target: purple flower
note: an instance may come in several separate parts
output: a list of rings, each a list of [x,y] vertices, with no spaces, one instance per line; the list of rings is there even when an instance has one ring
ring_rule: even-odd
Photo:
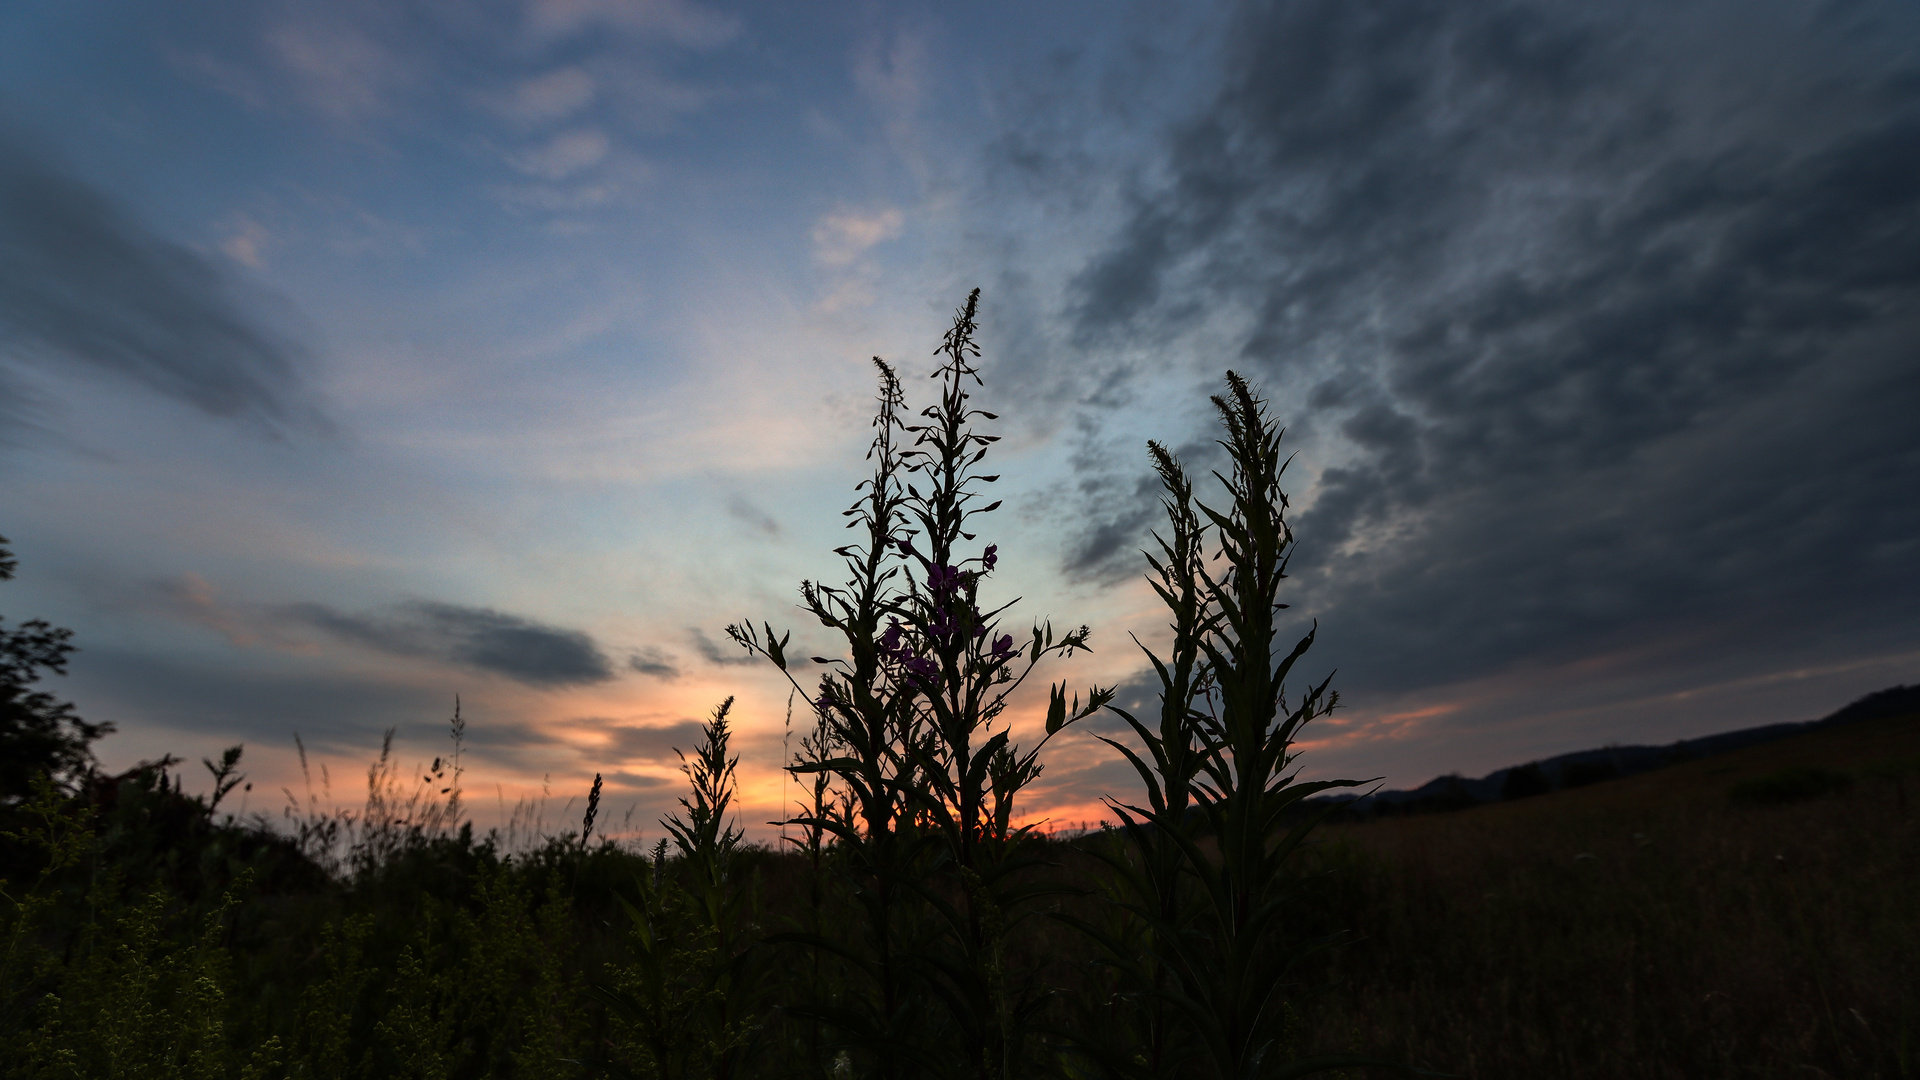
[[[985,569],[990,572],[993,571],[997,562],[997,545],[988,545],[981,557],[981,561]]]
[[[907,660],[904,665],[909,674],[922,683],[930,686],[937,683],[939,670],[937,662],[927,657],[916,656]]]
[[[991,659],[997,662],[1011,658],[1015,651],[1013,641],[1013,637],[1009,634],[1000,637],[994,641]]]
[[[881,649],[890,654],[897,653],[900,649],[900,639],[903,628],[896,618],[890,618],[888,629],[884,633],[880,640]]]
[[[956,632],[958,628],[957,624],[952,615],[945,607],[934,609],[933,616],[928,625],[928,632],[937,637],[945,637]]]
[[[949,592],[959,587],[962,582],[962,573],[955,567],[940,564],[929,567],[927,581],[930,589],[936,592]]]

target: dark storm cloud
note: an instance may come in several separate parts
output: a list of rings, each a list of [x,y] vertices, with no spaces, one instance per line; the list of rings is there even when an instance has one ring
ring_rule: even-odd
[[[52,165],[36,145],[0,123],[0,358],[84,365],[129,379],[216,416],[244,421],[271,432],[325,427],[301,386],[306,356],[261,327],[237,306],[220,271],[201,255],[153,234],[103,193]],[[0,402],[0,423],[15,410]]]
[[[1072,580],[1110,582],[1135,576],[1144,570],[1143,551],[1159,553],[1152,534],[1166,535],[1162,500],[1164,489],[1143,447],[1117,445],[1097,434],[1097,424],[1083,414],[1080,446],[1070,458],[1079,500],[1092,509],[1071,531],[1063,568]],[[1174,447],[1174,453],[1191,479],[1204,477],[1221,464],[1218,444],[1193,442]]]
[[[1686,652],[1884,648],[1915,641],[1920,518],[1920,223],[1920,40],[1913,9],[1891,3],[1602,5],[1406,0],[1311,0],[1246,7],[1227,43],[1220,94],[1167,140],[1164,184],[1142,186],[1112,240],[1076,277],[1069,313],[1080,348],[1096,354],[1119,341],[1173,342],[1220,308],[1245,315],[1232,364],[1283,393],[1275,412],[1341,435],[1346,448],[1299,519],[1298,608],[1322,616],[1324,655],[1371,688],[1409,688],[1476,676],[1522,659],[1553,661],[1670,641],[1669,659]],[[1129,543],[1092,531],[1071,566],[1087,574],[1106,552],[1135,561],[1137,513],[1104,512]]]
[[[1149,534],[1159,525],[1160,507],[1154,499],[1159,486],[1150,474],[1130,482],[1110,476],[1105,470],[1089,469],[1080,476],[1078,494],[1086,502],[1112,508],[1104,515],[1093,515],[1073,533],[1063,566],[1069,577],[1078,580],[1099,579],[1133,575],[1140,567],[1140,553]]]
[[[293,605],[283,609],[283,616],[349,641],[396,655],[440,659],[543,688],[603,682],[613,677],[612,665],[590,636],[580,631],[554,627],[493,610],[422,601],[405,604],[378,615],[346,614],[316,603]]]

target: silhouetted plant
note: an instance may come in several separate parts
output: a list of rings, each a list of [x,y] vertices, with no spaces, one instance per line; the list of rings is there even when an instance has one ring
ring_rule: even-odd
[[[611,1069],[675,1080],[698,1077],[730,1080],[752,1053],[761,1024],[755,1009],[767,990],[751,967],[756,955],[748,926],[754,893],[733,875],[735,855],[744,837],[727,817],[735,794],[736,757],[730,755],[728,718],[735,699],[729,697],[713,711],[691,758],[679,751],[691,791],[679,801],[683,812],[663,820],[679,856],[673,872],[667,868],[665,839],[655,848],[651,873],[636,878],[637,904],[625,902],[634,962],[614,973],[612,980],[595,984],[592,992],[617,1018],[615,1049],[625,1060],[604,1063]]]
[[[1155,936],[1188,934],[1194,917],[1192,884],[1186,866],[1198,823],[1193,802],[1194,786],[1207,752],[1202,715],[1194,706],[1206,694],[1212,674],[1201,644],[1215,617],[1205,596],[1203,562],[1207,528],[1195,510],[1192,486],[1179,460],[1158,442],[1149,442],[1149,451],[1162,486],[1168,536],[1154,535],[1160,554],[1147,553],[1151,585],[1170,612],[1173,648],[1165,660],[1134,638],[1162,683],[1157,724],[1110,705],[1139,739],[1141,752],[1123,742],[1101,737],[1127,759],[1146,786],[1147,806],[1115,805],[1129,848],[1101,842],[1089,848],[1113,868],[1116,880],[1106,886],[1117,914],[1130,910],[1142,918],[1110,917],[1101,924],[1065,917],[1104,945],[1121,980],[1131,992],[1108,999],[1123,1015],[1083,1014],[1080,1025],[1091,1037],[1081,1048],[1112,1073],[1158,1077],[1180,1075],[1193,1051],[1172,993],[1181,976],[1164,944],[1156,949]]]
[[[1157,727],[1120,711],[1145,752],[1108,739],[1131,762],[1147,789],[1147,806],[1110,800],[1128,842],[1093,847],[1114,870],[1120,901],[1142,932],[1132,937],[1080,919],[1077,924],[1105,947],[1125,990],[1139,1002],[1140,1022],[1131,1041],[1079,1039],[1083,1051],[1109,1074],[1148,1077],[1194,1075],[1242,1080],[1303,1075],[1356,1064],[1386,1064],[1348,1055],[1284,1059],[1292,1048],[1282,1045],[1287,985],[1298,963],[1335,940],[1325,933],[1303,938],[1285,918],[1298,878],[1289,861],[1331,807],[1303,817],[1290,813],[1303,798],[1359,781],[1299,781],[1293,745],[1302,727],[1338,704],[1328,677],[1287,699],[1286,680],[1315,639],[1311,629],[1275,664],[1279,595],[1294,542],[1285,514],[1279,431],[1247,382],[1229,371],[1228,394],[1214,398],[1232,473],[1221,477],[1229,503],[1221,510],[1195,501],[1179,463],[1159,446],[1150,447],[1162,481],[1171,534],[1149,560],[1154,587],[1174,616],[1171,663],[1148,653],[1163,686]],[[1219,577],[1212,575],[1199,553],[1210,535],[1226,565]]]
[[[29,799],[34,776],[43,773],[67,790],[74,790],[94,761],[91,744],[113,730],[112,724],[83,721],[71,705],[33,687],[45,673],[65,674],[69,656],[76,651],[71,630],[53,626],[45,620],[32,619],[11,630],[0,624],[0,808]],[[0,581],[12,580],[18,565],[5,537],[0,535]]]
[[[1065,685],[1052,688],[1044,736],[1031,748],[1017,747],[1001,718],[1010,697],[1045,656],[1068,656],[1088,647],[1086,626],[1056,638],[1050,624],[1035,625],[1024,645],[1000,628],[1006,606],[981,609],[980,586],[998,564],[997,544],[966,557],[959,547],[976,539],[974,518],[997,509],[978,489],[999,479],[975,470],[997,437],[976,430],[974,420],[997,418],[970,405],[969,384],[980,385],[975,338],[979,291],[972,292],[936,351],[940,399],[908,422],[898,376],[876,357],[881,389],[864,495],[846,514],[862,539],[837,549],[849,573],[844,588],[802,582],[803,606],[845,641],[846,656],[813,658],[827,667],[813,698],[821,723],[820,748],[788,766],[799,777],[828,773],[848,797],[850,815],[829,814],[818,796],[814,812],[788,822],[832,836],[865,924],[860,936],[799,933],[784,937],[843,960],[849,978],[843,994],[796,1010],[832,1026],[846,1047],[860,1052],[848,1065],[886,1078],[902,1074],[1012,1076],[1027,1068],[1043,989],[1007,966],[1006,938],[1042,894],[1020,876],[1035,867],[1028,828],[1014,825],[1018,794],[1040,774],[1039,750],[1058,730],[1100,709],[1112,692],[1097,688],[1068,704]],[[727,628],[736,642],[774,662],[800,690],[784,651],[791,637],[748,622]]]

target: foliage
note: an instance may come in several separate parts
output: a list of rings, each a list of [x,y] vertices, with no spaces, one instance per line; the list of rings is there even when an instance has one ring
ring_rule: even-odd
[[[45,774],[71,788],[93,763],[91,744],[113,730],[111,724],[87,722],[78,716],[72,705],[34,688],[44,672],[65,674],[68,657],[75,651],[71,630],[55,627],[44,620],[33,618],[11,629],[0,624],[0,806],[29,798],[34,776]],[[18,563],[0,535],[0,581],[12,580]]]
[[[734,798],[736,757],[730,756],[728,718],[734,699],[730,697],[714,709],[691,761],[682,756],[691,791],[680,803],[686,817],[675,815],[663,822],[680,857],[676,873],[667,873],[667,839],[658,841],[649,873],[635,878],[638,904],[621,900],[628,918],[633,962],[615,970],[611,980],[594,985],[593,994],[615,1017],[614,1053],[607,1065],[622,1074],[673,1079],[708,1076],[723,1080],[737,1075],[756,1049],[761,1017],[755,1015],[765,989],[750,918],[755,897],[732,876],[743,836],[725,816]]]
[[[1146,1077],[1199,1076],[1245,1078],[1304,1075],[1368,1061],[1347,1055],[1286,1058],[1287,982],[1296,965],[1333,942],[1334,934],[1303,938],[1285,920],[1299,877],[1289,863],[1324,815],[1292,813],[1303,798],[1358,781],[1298,781],[1293,744],[1304,724],[1336,707],[1329,678],[1307,685],[1289,704],[1285,680],[1314,641],[1311,630],[1274,664],[1280,591],[1294,540],[1285,519],[1279,432],[1248,383],[1229,371],[1227,395],[1214,398],[1232,474],[1221,478],[1228,501],[1224,510],[1198,503],[1180,461],[1158,444],[1149,447],[1163,486],[1169,532],[1150,561],[1153,588],[1171,612],[1173,644],[1167,660],[1142,647],[1162,684],[1160,717],[1152,724],[1115,707],[1142,747],[1105,739],[1130,762],[1146,788],[1146,805],[1109,800],[1127,842],[1097,849],[1114,871],[1113,903],[1132,917],[1115,925],[1073,922],[1106,948],[1119,987],[1136,1014],[1117,1026],[1138,1040],[1080,1040],[1080,1049],[1109,1074]],[[1226,565],[1218,578],[1208,570],[1202,551],[1211,537]]]
[[[1007,938],[1048,893],[1031,879],[1038,864],[1030,828],[1013,825],[1019,793],[1040,775],[1039,751],[1059,730],[1098,711],[1113,695],[1098,687],[1068,703],[1065,684],[1052,687],[1044,735],[1033,747],[1018,747],[1003,716],[1011,698],[1044,658],[1070,656],[1089,647],[1087,626],[1057,637],[1050,623],[1034,624],[1023,646],[1001,623],[1009,605],[982,608],[980,591],[998,565],[997,544],[962,554],[998,501],[976,506],[997,476],[977,471],[993,442],[974,422],[998,417],[971,406],[969,385],[979,386],[976,289],[954,319],[938,350],[938,401],[908,419],[897,373],[876,357],[881,389],[869,456],[875,469],[846,515],[859,538],[837,550],[848,575],[843,587],[802,582],[803,605],[821,625],[843,638],[844,656],[812,658],[826,669],[812,695],[818,725],[790,770],[800,777],[830,777],[793,823],[809,837],[831,836],[838,881],[862,918],[856,933],[829,936],[818,929],[790,931],[779,939],[835,963],[839,981],[793,1011],[830,1031],[829,1046],[853,1068],[882,1077],[906,1075],[1001,1077],[1027,1074],[1045,1055],[1033,1020],[1049,995],[1032,970],[1013,966]],[[745,622],[728,627],[735,642],[773,662],[805,694],[784,650],[792,636]]]
[[[1546,794],[1553,789],[1543,768],[1536,762],[1509,769],[1502,785],[1501,798],[1511,800]]]

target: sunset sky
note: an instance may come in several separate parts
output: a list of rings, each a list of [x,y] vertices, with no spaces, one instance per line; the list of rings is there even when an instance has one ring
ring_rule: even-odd
[[[863,472],[875,354],[901,366],[923,404],[934,344],[969,287],[982,287],[984,406],[999,412],[1003,506],[980,537],[1002,553],[989,595],[1022,598],[1014,623],[1090,624],[1096,651],[1039,675],[1141,691],[1144,664],[1127,634],[1158,641],[1164,621],[1138,574],[1157,506],[1144,441],[1161,438],[1204,473],[1219,463],[1206,400],[1230,366],[1256,379],[1287,426],[1298,549],[1290,613],[1321,628],[1307,671],[1335,676],[1346,707],[1309,737],[1306,770],[1413,784],[1610,742],[1655,742],[1819,714],[1920,671],[1920,7],[1899,0],[1573,3],[1341,0],[1248,4],[698,4],[681,0],[27,2],[0,6],[0,528],[22,561],[0,613],[73,627],[82,650],[53,689],[119,730],[97,748],[109,767],[245,742],[251,809],[274,813],[299,782],[296,731],[348,805],[387,727],[406,762],[438,755],[455,694],[469,723],[467,792],[483,823],[548,784],[554,816],[604,772],[613,810],[650,836],[680,790],[673,751],[720,698],[737,694],[746,824],[778,815],[786,693],[777,671],[745,662],[722,628],[743,617],[794,629],[796,653],[833,647],[794,607],[801,578],[835,579],[842,510]],[[1131,795],[1128,772],[1091,734],[1057,738],[1031,809],[1060,821],[1096,817],[1101,794]]]

